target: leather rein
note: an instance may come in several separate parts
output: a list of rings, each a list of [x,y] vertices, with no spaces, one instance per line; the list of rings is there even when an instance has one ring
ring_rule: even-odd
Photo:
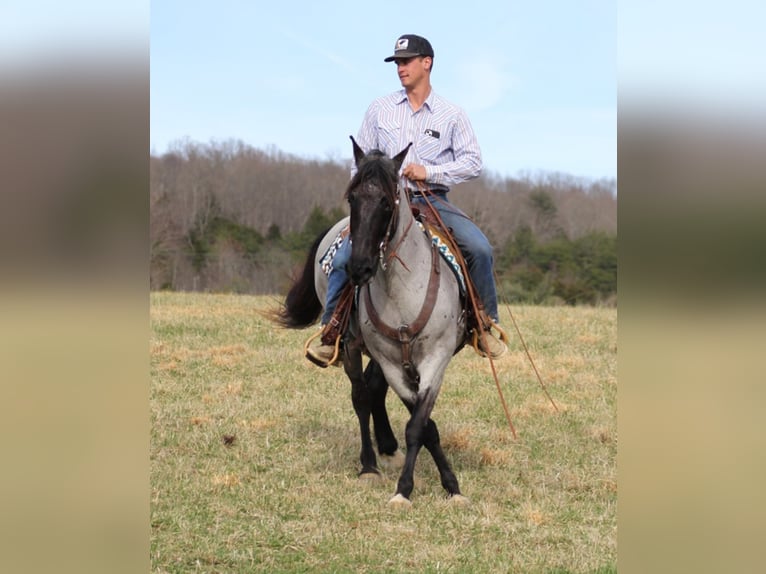
[[[363,290],[364,303],[369,317],[374,327],[382,334],[390,339],[400,343],[402,354],[401,364],[404,371],[412,383],[419,384],[420,377],[416,367],[412,362],[411,351],[411,345],[428,321],[433,311],[440,286],[440,263],[436,245],[431,243],[431,268],[424,302],[415,320],[410,324],[405,323],[395,327],[389,325],[383,321],[373,304],[370,293],[370,286],[368,282]],[[397,209],[392,218],[386,238],[381,243],[381,264],[384,263],[383,250],[387,245],[390,234],[395,228],[394,220],[399,218]],[[412,220],[410,224],[390,253],[389,259],[396,258],[409,271],[405,264],[396,253],[396,249],[409,232]],[[386,270],[386,265],[382,264],[381,267]]]

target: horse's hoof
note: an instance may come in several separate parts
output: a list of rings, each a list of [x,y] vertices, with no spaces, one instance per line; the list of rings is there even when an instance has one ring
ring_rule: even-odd
[[[405,462],[405,456],[401,451],[397,450],[393,454],[389,455],[385,454],[380,454],[380,458],[381,466],[387,469],[391,469],[398,470],[403,467]]]
[[[409,508],[412,506],[412,502],[401,494],[402,493],[398,493],[389,500],[388,504],[390,507],[401,508]]]
[[[466,506],[470,504],[470,500],[466,497],[460,494],[453,494],[448,500],[448,504],[455,506]]]

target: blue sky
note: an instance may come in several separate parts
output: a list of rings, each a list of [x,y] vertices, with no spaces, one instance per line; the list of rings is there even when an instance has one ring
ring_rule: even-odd
[[[616,177],[617,3],[594,0],[555,3],[506,0],[480,2],[326,1],[190,1],[162,0],[151,2],[151,151],[159,154],[184,137],[201,143],[237,139],[260,149],[274,146],[285,152],[311,158],[351,158],[349,135],[356,134],[367,106],[374,98],[400,88],[394,65],[384,63],[400,33],[417,33],[428,38],[436,50],[432,86],[443,96],[466,109],[481,143],[486,170],[506,176],[542,171],[560,172],[595,179]]]
[[[436,53],[433,81],[435,90],[467,110],[482,145],[486,169],[510,177],[526,172],[555,171],[596,179],[616,176],[618,84],[621,114],[634,103],[672,105],[683,111],[694,107],[759,119],[766,116],[766,75],[764,71],[766,4],[759,0],[733,0],[700,3],[692,0],[486,0],[478,2],[384,0],[379,2],[226,0],[29,0],[0,3],[0,81],[8,81],[7,70],[31,68],[38,61],[68,53],[85,60],[129,52],[151,62],[150,148],[162,154],[170,143],[187,137],[195,141],[238,139],[259,148],[275,146],[283,151],[311,158],[350,158],[348,135],[357,131],[367,105],[374,98],[399,88],[393,64],[383,63],[399,33],[419,33],[431,39]]]

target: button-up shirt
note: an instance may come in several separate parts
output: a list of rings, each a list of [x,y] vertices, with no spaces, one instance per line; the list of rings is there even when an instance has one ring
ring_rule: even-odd
[[[403,163],[403,167],[412,163],[425,166],[426,182],[430,189],[448,191],[450,186],[478,177],[482,167],[481,151],[470,121],[463,110],[439,96],[433,90],[417,112],[413,112],[407,98],[406,91],[404,89],[374,100],[367,110],[355,141],[366,152],[377,149],[392,157],[405,148],[409,143],[413,143]],[[415,189],[414,182],[406,181],[410,188]],[[352,175],[357,170],[353,166]]]

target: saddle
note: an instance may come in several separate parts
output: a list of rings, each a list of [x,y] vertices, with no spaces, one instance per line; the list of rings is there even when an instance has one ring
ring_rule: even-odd
[[[455,241],[450,228],[445,228],[434,210],[421,210],[416,205],[411,205],[412,212],[418,222],[423,226],[442,256],[454,272],[460,285],[461,302],[466,322],[466,337],[462,344],[456,349],[455,353],[459,352],[466,343],[470,344],[479,356],[486,357],[485,353],[479,349],[479,332],[484,331],[497,330],[501,339],[507,344],[509,339],[506,333],[486,314],[481,299],[476,295],[476,291],[465,260],[459,247]]]

